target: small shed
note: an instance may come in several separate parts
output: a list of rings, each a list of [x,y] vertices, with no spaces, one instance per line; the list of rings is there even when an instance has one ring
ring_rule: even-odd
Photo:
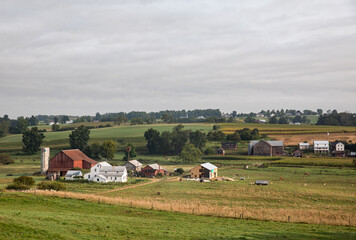
[[[303,157],[303,152],[302,151],[297,149],[297,150],[294,151],[293,156],[296,157]]]
[[[270,183],[268,181],[260,180],[256,180],[255,183],[255,185],[267,185]]]
[[[225,150],[221,147],[220,147],[216,150],[216,154],[219,155],[223,155],[224,157],[225,153]]]
[[[65,180],[75,180],[83,176],[82,172],[79,170],[71,170],[67,171],[67,172],[65,176]]]
[[[299,143],[299,150],[309,150],[310,148],[310,144],[308,143],[306,143],[302,142],[304,143]]]
[[[155,163],[156,164],[152,164],[148,165],[142,169],[141,174],[141,176],[146,177],[153,177],[160,173],[163,175],[165,175],[166,172],[165,171],[160,165]]]

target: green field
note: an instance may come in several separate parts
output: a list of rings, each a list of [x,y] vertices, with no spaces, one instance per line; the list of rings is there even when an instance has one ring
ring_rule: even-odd
[[[0,198],[0,239],[7,239],[127,239],[244,239],[355,239],[356,235],[355,227],[287,223],[281,223],[266,221],[258,221],[198,216],[160,211],[131,208],[114,205],[104,204],[52,197],[45,197],[14,193],[1,193]]]
[[[149,125],[139,125],[125,126],[105,128],[93,129],[90,130],[90,136],[91,142],[97,141],[114,140],[120,142],[118,143],[136,142],[142,145],[145,145],[144,132],[150,128],[153,128],[161,132],[166,131],[170,131],[178,124],[153,124]],[[60,148],[69,147],[69,134],[71,134],[71,131],[61,131],[59,132],[48,132],[44,133],[45,136],[43,144],[44,146],[48,146],[52,148]],[[22,149],[22,134],[15,134],[0,138],[0,151],[14,151]],[[185,129],[196,131],[194,130],[200,130],[206,132],[212,130],[212,124],[184,124]]]

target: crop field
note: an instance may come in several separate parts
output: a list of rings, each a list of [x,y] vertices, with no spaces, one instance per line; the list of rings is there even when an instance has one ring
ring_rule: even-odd
[[[327,132],[332,133],[356,133],[356,127],[340,126],[335,126],[313,125],[300,125],[278,124],[260,124],[240,123],[242,124],[234,123],[224,123],[219,125],[221,126],[221,130],[226,134],[230,134],[237,130],[240,130],[244,128],[248,128],[252,129],[257,128],[259,129],[260,133],[264,133],[270,135],[286,135],[307,134],[313,134],[322,133],[326,134]]]
[[[331,133],[328,135],[324,133],[314,134],[310,134],[290,135],[269,135],[270,138],[283,141],[287,145],[298,145],[298,143],[306,141],[312,144],[314,140],[326,140],[330,142],[331,141],[336,141],[336,140],[348,142],[349,141],[356,142],[356,133],[354,132],[350,132],[346,133]]]

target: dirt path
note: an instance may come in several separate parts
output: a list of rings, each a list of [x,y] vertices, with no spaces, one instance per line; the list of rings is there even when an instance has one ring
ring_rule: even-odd
[[[137,184],[124,187],[111,190],[101,192],[93,193],[93,195],[98,194],[102,194],[114,192],[128,189],[142,186],[155,183],[159,181],[161,181],[164,179],[152,179],[151,181],[140,184]]]

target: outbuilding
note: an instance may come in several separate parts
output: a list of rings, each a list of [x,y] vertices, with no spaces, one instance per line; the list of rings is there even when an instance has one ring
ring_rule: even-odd
[[[82,172],[79,170],[71,170],[67,171],[67,172],[65,176],[65,180],[76,180],[83,176]]]
[[[96,164],[98,162],[94,160],[85,155],[83,152],[78,149],[73,149],[71,150],[63,150],[54,156],[49,162],[49,166],[48,173],[51,173],[56,172],[60,174],[60,176],[65,176],[68,170],[70,170],[74,168],[89,169]]]
[[[142,177],[153,177],[160,173],[163,175],[165,175],[165,171],[159,164],[155,163],[156,164],[152,164],[148,165],[142,169],[141,174]]]
[[[208,179],[216,178],[218,175],[218,167],[210,163],[204,163],[197,166],[190,170],[190,176],[191,178]]]

